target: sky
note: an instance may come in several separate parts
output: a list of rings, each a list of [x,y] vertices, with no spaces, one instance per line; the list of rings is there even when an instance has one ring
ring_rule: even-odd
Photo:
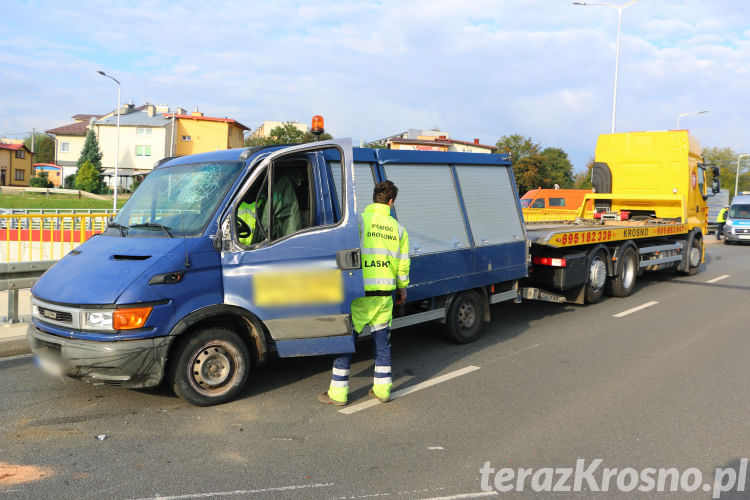
[[[276,1],[213,2],[129,1],[4,1],[0,42],[0,137],[21,137],[70,123],[74,114],[106,114],[117,107],[116,84],[96,73],[101,69],[121,81],[122,102],[166,104],[192,111],[197,107],[208,116],[232,118],[253,129],[266,120],[308,122],[315,113],[325,116],[326,130],[335,137],[351,137],[357,145],[415,128],[447,130],[453,138],[493,145],[504,135],[521,134],[546,147],[563,148],[578,172],[593,155],[598,135],[611,129],[618,9],[601,6],[576,6],[565,0],[377,1],[344,0],[308,2]],[[730,147],[738,153],[750,152],[750,0],[642,0],[622,10],[616,125],[617,132],[674,129],[678,114],[708,110],[706,114],[685,116],[679,121],[706,147]]]

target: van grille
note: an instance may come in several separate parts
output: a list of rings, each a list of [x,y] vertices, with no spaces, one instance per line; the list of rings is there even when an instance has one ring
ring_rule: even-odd
[[[72,314],[68,312],[58,311],[53,310],[48,308],[38,307],[39,313],[42,318],[48,319],[54,321],[65,323],[72,324]]]

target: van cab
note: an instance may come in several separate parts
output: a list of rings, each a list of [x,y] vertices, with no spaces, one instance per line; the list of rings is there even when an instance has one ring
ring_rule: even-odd
[[[585,194],[592,192],[591,190],[575,189],[532,189],[525,193],[520,199],[522,208],[571,210],[575,210],[579,208],[583,201]]]
[[[750,241],[750,195],[739,195],[734,198],[730,206],[724,228],[724,240],[725,244],[730,244],[738,242]]]

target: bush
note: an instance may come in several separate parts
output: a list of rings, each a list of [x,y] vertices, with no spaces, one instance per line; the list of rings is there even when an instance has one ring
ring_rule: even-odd
[[[93,164],[89,160],[85,160],[78,170],[75,181],[75,188],[81,190],[93,193],[99,193],[101,186],[101,179],[100,175]]]
[[[31,187],[46,188],[50,188],[54,187],[53,183],[48,180],[48,172],[40,172],[39,176],[32,176],[29,182]]]
[[[70,175],[65,177],[64,182],[64,188],[69,189],[76,189],[75,184],[76,178],[76,174],[72,174]]]

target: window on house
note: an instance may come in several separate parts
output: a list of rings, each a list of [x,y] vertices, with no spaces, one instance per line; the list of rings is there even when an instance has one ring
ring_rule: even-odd
[[[136,156],[139,157],[150,157],[151,155],[151,146],[149,145],[137,145],[136,148]]]
[[[181,138],[181,140],[187,142],[191,141],[191,136],[187,135],[182,135]]]
[[[152,134],[152,129],[150,128],[136,128],[136,135],[141,136],[151,136]]]
[[[15,157],[19,159],[24,159],[25,157],[25,151],[22,149],[20,149],[15,152]]]
[[[24,179],[24,170],[16,169],[15,172],[15,180],[19,181],[23,181]]]
[[[60,151],[63,152],[69,152],[70,150],[70,143],[68,142],[61,142],[60,147]]]

